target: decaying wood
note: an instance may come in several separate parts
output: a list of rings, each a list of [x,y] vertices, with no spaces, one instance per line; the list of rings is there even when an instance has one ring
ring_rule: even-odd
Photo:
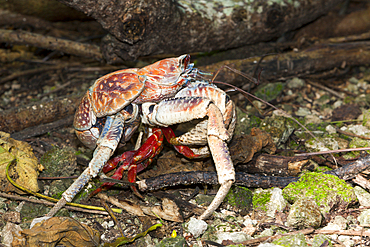
[[[72,126],[73,120],[73,115],[70,115],[65,118],[50,123],[42,124],[32,127],[27,128],[17,132],[11,134],[11,138],[18,140],[23,140],[27,138],[38,136],[57,129],[68,126]]]
[[[358,174],[352,181],[357,184],[363,188],[367,189],[368,191],[370,188],[370,184],[369,180],[364,177],[360,174]]]
[[[370,41],[358,41],[360,42],[340,43],[331,44],[329,43],[314,45],[302,51],[293,51],[285,53],[265,56],[260,65],[263,69],[261,77],[267,80],[276,80],[279,78],[284,78],[296,76],[304,77],[306,75],[336,68],[344,68],[350,66],[358,66],[370,63]],[[225,65],[241,71],[248,74],[252,75],[254,71],[256,61],[259,61],[259,57],[245,59],[225,61],[206,66],[199,66],[200,70],[214,72]],[[227,82],[236,86],[242,87],[249,82],[241,76],[229,70],[223,69],[218,75],[216,79],[218,81]]]
[[[220,1],[211,1],[203,2],[185,1],[149,0],[141,1],[137,0],[131,1],[77,0],[73,1],[65,0],[58,0],[69,6],[81,11],[97,20],[111,34],[106,37],[102,46],[104,56],[108,62],[113,63],[123,60],[133,60],[140,56],[156,54],[179,54],[197,52],[203,52],[233,48],[278,37],[289,30],[293,30],[313,20],[333,8],[340,0],[295,1],[294,3],[275,1],[272,5],[267,1],[261,0],[247,1],[236,4]]]
[[[17,31],[0,29],[0,42],[4,43],[21,44],[26,45],[30,45],[46,49],[60,51],[68,54],[72,54],[77,56],[81,56],[93,58],[101,62],[103,59],[100,49],[97,45],[81,43],[49,36],[46,36],[29,32],[18,30]]]
[[[262,154],[257,156],[254,162],[250,162],[245,164],[238,164],[238,170],[249,171],[247,172],[253,174],[257,174],[272,175],[270,176],[276,175],[285,177],[286,176],[297,176],[302,170],[308,162],[308,159],[305,157],[290,157],[271,155],[266,154]]]

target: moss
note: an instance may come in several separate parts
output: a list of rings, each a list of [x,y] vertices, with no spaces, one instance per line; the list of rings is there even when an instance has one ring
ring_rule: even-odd
[[[260,210],[267,211],[267,204],[270,200],[271,196],[271,191],[269,190],[263,190],[259,191],[255,191],[255,192],[253,195],[253,202],[252,202],[254,210]],[[273,189],[272,187],[271,189]]]
[[[352,187],[350,186],[344,181],[333,175],[318,173],[309,172],[303,175],[297,182],[289,184],[286,188],[283,189],[283,196],[288,202],[293,203],[298,199],[304,197],[310,197],[314,199],[322,212],[327,212],[333,202],[341,201],[341,205],[347,205],[356,201],[357,200]]]
[[[285,83],[278,82],[276,83],[272,83],[266,84],[266,85],[259,88],[257,92],[255,92],[255,96],[256,96],[268,102],[277,98],[281,93],[285,86]]]

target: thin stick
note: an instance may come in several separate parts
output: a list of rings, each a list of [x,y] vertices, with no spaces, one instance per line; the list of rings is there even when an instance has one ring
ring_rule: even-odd
[[[343,99],[346,98],[337,92],[327,87],[311,81],[307,80],[306,81],[306,82],[313,86],[324,90],[328,92],[341,99]]]
[[[22,196],[6,194],[7,193],[0,192],[0,197],[2,197],[20,201],[25,201],[33,203],[42,204],[49,206],[54,206],[55,204],[55,203],[47,201],[41,200],[32,199],[27,197],[22,197]],[[88,213],[97,214],[108,215],[108,213],[104,211],[95,210],[91,210],[77,207],[71,206],[66,206],[67,209],[81,212]]]

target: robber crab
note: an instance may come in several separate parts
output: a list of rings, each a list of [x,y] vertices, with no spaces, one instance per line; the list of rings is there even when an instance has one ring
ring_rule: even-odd
[[[120,159],[127,163],[119,172],[124,168],[128,169],[129,180],[136,181],[136,172],[142,170],[161,149],[164,135],[171,144],[175,145],[176,150],[188,157],[198,157],[211,154],[214,161],[221,186],[214,200],[200,218],[205,219],[210,216],[223,200],[235,179],[234,169],[226,143],[231,139],[235,125],[235,113],[234,104],[224,92],[208,81],[196,79],[198,71],[190,62],[190,55],[183,55],[177,58],[164,59],[140,69],[127,69],[114,72],[97,79],[93,85],[82,99],[74,119],[74,125],[78,137],[86,146],[95,150],[88,167],[72,185],[63,193],[62,197],[47,216],[53,216],[66,202],[70,202],[88,181],[99,173],[110,158],[120,142],[127,142],[141,122],[153,128],[153,133],[143,145],[136,151],[127,152]],[[179,137],[175,137],[172,131],[168,126],[193,120],[194,119],[203,119],[190,131]],[[206,145],[206,148],[189,148],[188,145]],[[121,174],[116,172],[117,179]]]

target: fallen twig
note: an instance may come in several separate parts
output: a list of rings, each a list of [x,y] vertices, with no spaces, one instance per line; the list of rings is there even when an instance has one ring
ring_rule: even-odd
[[[337,92],[323,85],[313,82],[309,80],[306,80],[307,83],[313,86],[324,90],[337,97],[337,98],[344,99],[345,97]]]
[[[24,201],[30,202],[33,203],[41,204],[49,206],[54,206],[55,204],[55,203],[43,200],[39,200],[33,199],[26,197],[16,195],[6,194],[7,193],[0,192],[0,197],[8,198],[13,200]],[[67,209],[77,211],[86,213],[97,214],[108,215],[108,213],[104,211],[95,210],[91,210],[77,207],[71,206],[66,206]]]
[[[22,76],[35,74],[46,71],[53,70],[61,69],[65,68],[69,66],[77,66],[82,64],[76,63],[72,64],[61,64],[49,66],[42,67],[34,69],[26,70],[11,74],[11,75],[0,78],[0,84],[10,81]]]
[[[103,57],[100,50],[99,46],[91,44],[87,44],[58,38],[54,37],[37,34],[24,31],[16,30],[18,31],[0,29],[0,42],[4,42],[8,43],[17,44],[30,45],[46,49],[52,50],[56,50],[73,55],[85,57],[90,57],[96,59],[94,60],[103,61]]]

